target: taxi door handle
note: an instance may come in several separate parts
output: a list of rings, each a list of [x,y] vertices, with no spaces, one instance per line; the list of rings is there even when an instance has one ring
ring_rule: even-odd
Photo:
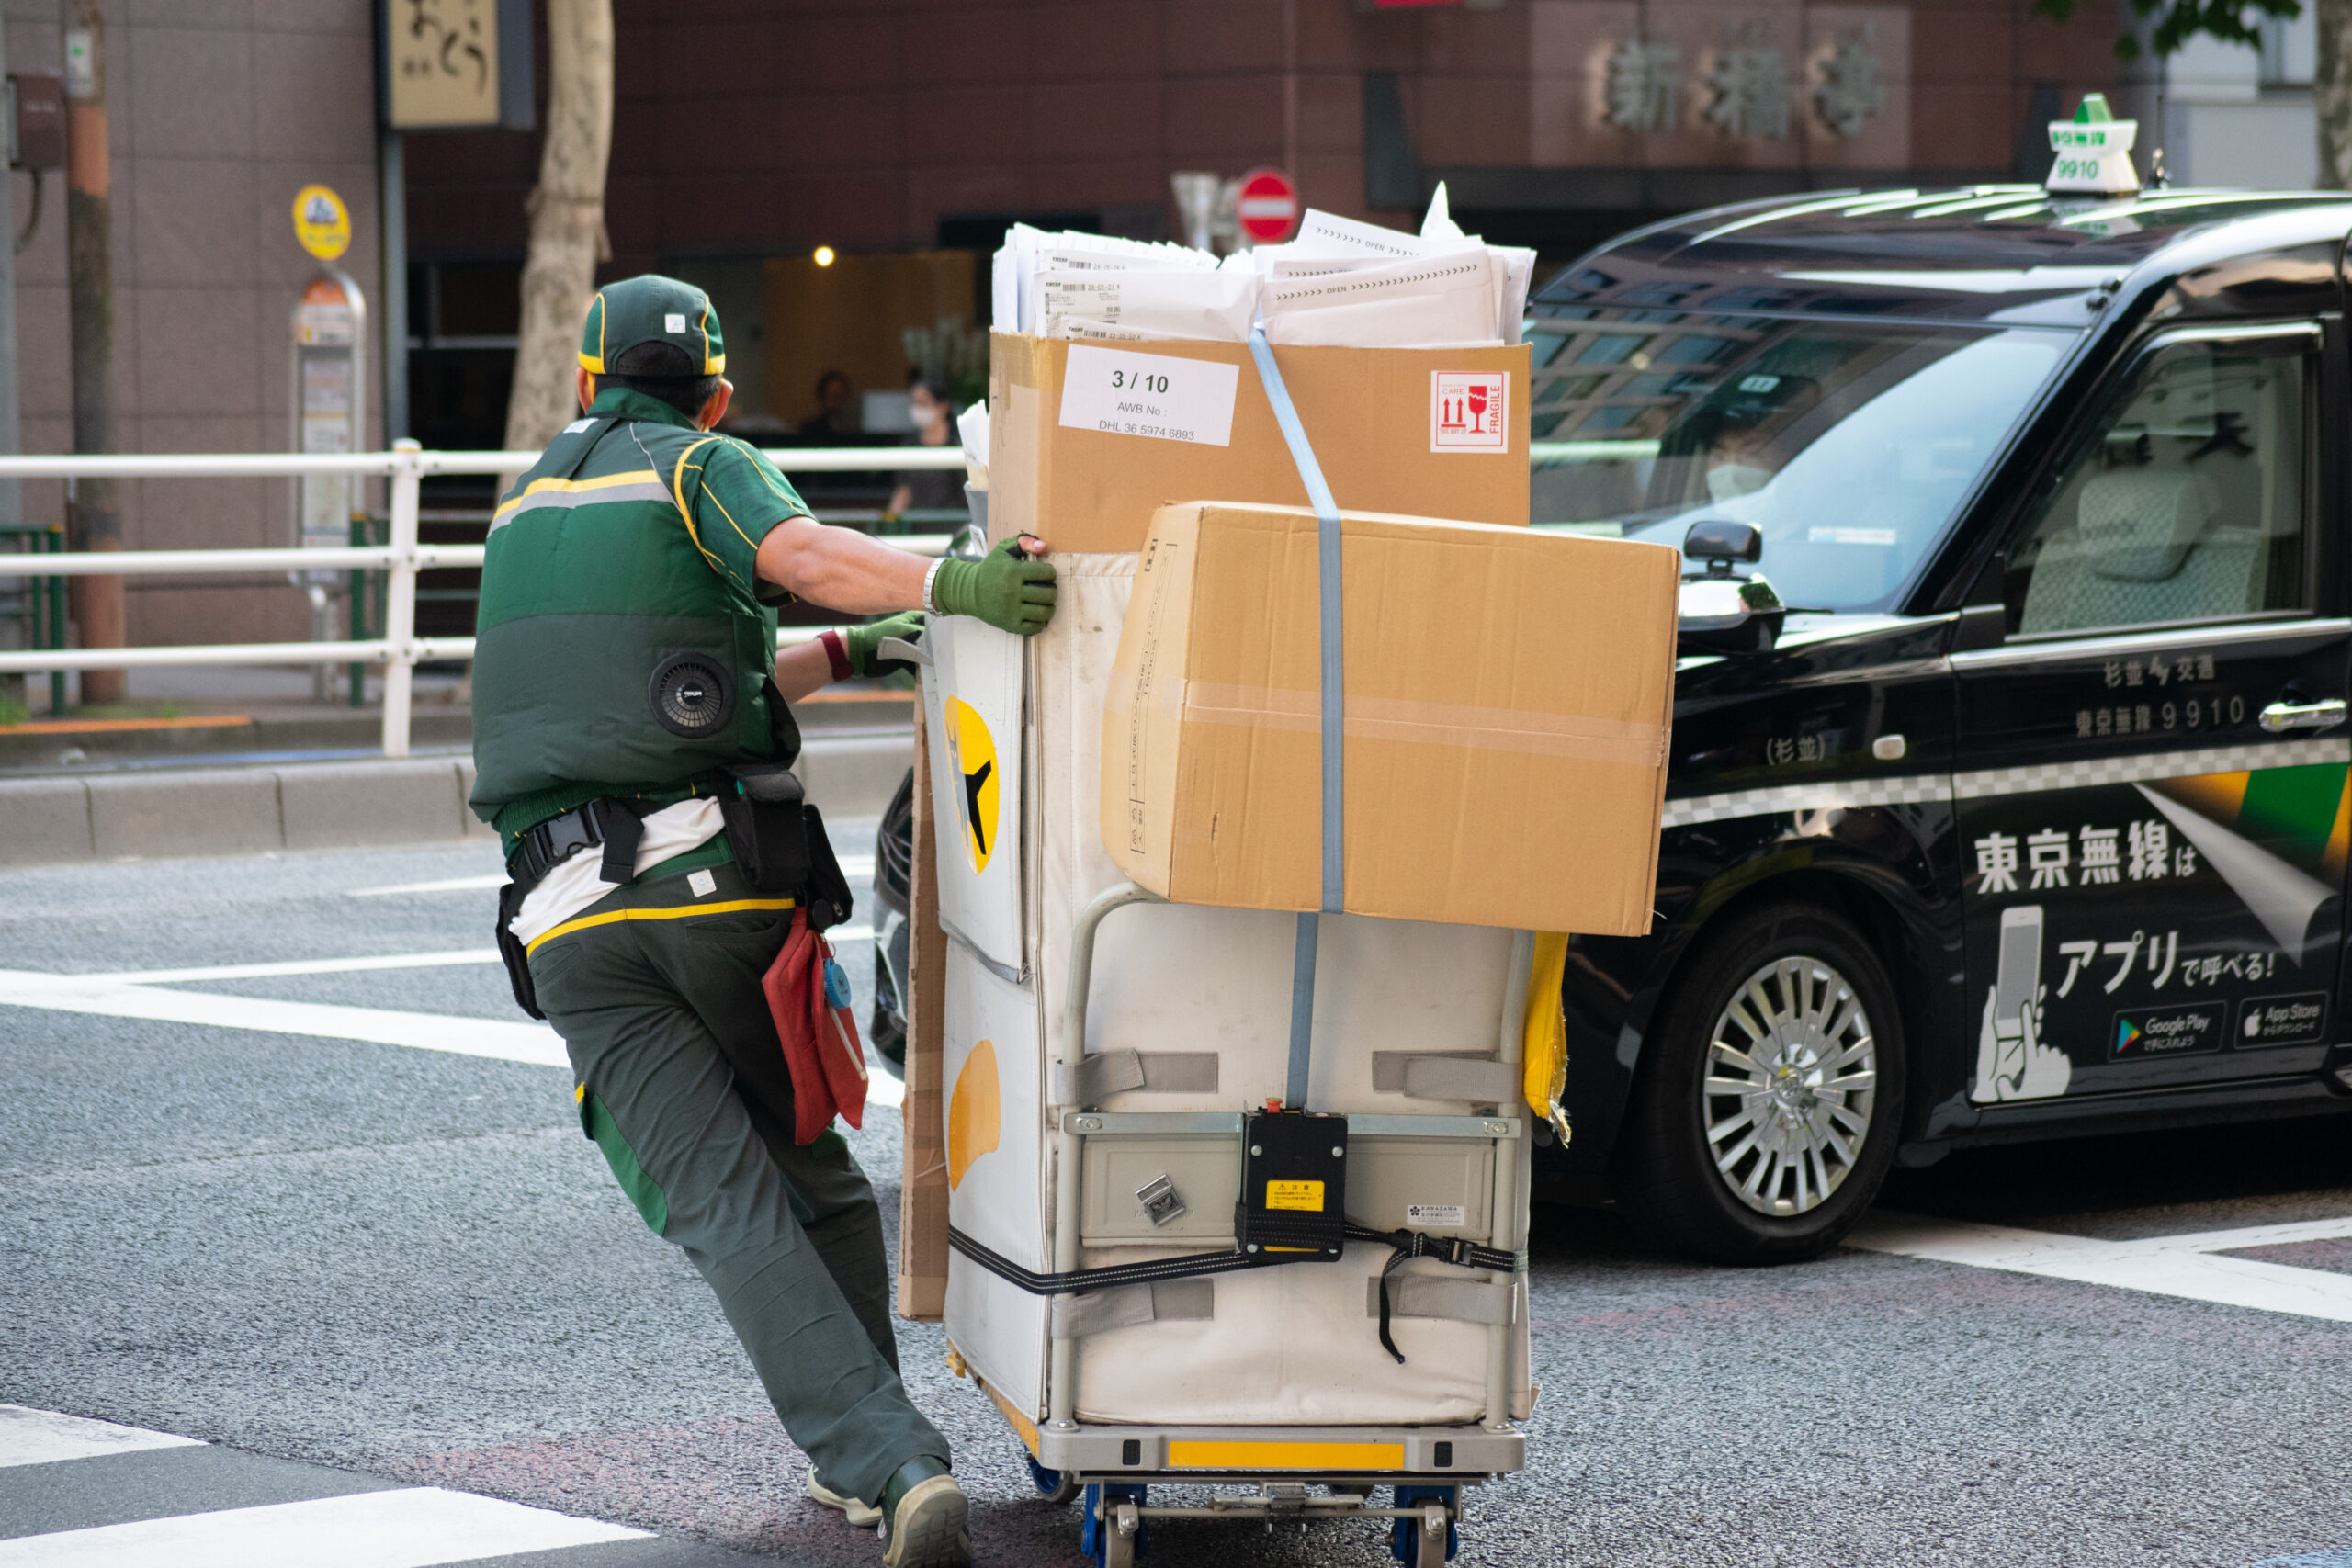
[[[2346,722],[2348,704],[2342,698],[2330,698],[2309,703],[2275,702],[2262,709],[2258,716],[2259,726],[2267,732],[2278,733],[2297,729],[2324,728]]]

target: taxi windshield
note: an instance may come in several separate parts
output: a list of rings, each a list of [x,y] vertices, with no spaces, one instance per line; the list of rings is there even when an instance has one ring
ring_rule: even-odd
[[[1753,523],[1765,540],[1759,570],[1791,607],[1856,611],[1885,607],[1948,525],[1977,479],[2057,367],[2075,334],[2058,331],[1616,310],[1563,314],[1531,323],[1533,522],[1679,545],[1690,524],[1707,518]]]

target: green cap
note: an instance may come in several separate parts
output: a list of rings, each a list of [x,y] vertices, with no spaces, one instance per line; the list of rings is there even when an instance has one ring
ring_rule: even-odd
[[[681,350],[697,368],[684,374],[705,376],[723,374],[726,359],[719,320],[706,292],[691,285],[659,275],[644,275],[608,285],[598,291],[588,310],[579,357],[580,366],[596,376],[618,372],[614,368],[628,351],[649,343],[666,343]]]

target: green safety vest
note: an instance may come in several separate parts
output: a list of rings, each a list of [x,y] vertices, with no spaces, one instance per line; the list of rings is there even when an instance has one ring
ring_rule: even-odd
[[[602,795],[670,801],[711,792],[726,764],[795,759],[798,731],[773,681],[777,620],[770,597],[786,596],[751,573],[754,539],[712,539],[704,518],[733,518],[701,485],[717,443],[730,448],[729,464],[765,463],[736,441],[698,432],[658,401],[624,390],[606,390],[585,417],[564,429],[502,502],[492,522],[481,581],[472,689],[476,780],[469,805],[512,843],[534,825]],[[669,656],[691,649],[709,656],[733,675],[736,697],[730,720],[708,737],[683,739],[657,723],[649,694],[654,671]]]

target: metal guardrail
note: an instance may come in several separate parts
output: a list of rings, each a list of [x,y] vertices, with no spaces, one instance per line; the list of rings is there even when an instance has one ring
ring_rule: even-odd
[[[414,632],[418,572],[430,569],[481,567],[486,547],[420,544],[421,482],[427,476],[518,474],[538,459],[537,452],[438,452],[404,440],[387,452],[351,454],[52,455],[0,457],[0,478],[291,477],[340,474],[389,479],[389,543],[380,547],[95,552],[0,556],[0,576],[21,578],[202,574],[366,569],[385,570],[384,637],[364,640],[0,651],[0,673],[224,664],[380,663],[385,667],[381,747],[387,757],[409,754],[413,669],[421,660],[470,659],[473,638],[418,638]],[[963,468],[960,447],[771,448],[764,455],[787,472],[845,472]],[[879,536],[883,543],[918,554],[940,555],[953,537],[948,535]],[[786,627],[780,641],[811,641],[827,627]]]

